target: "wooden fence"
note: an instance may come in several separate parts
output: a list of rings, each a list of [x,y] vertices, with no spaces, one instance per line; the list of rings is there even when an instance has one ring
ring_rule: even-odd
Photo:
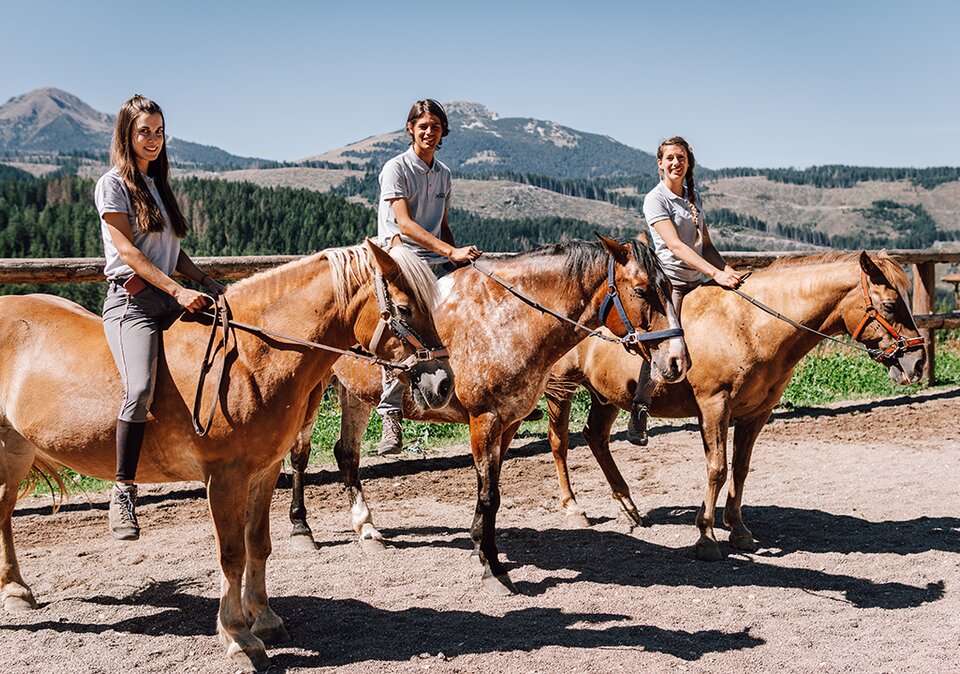
[[[936,264],[960,263],[960,252],[939,252],[920,250],[889,250],[889,254],[900,263],[911,267],[913,275],[913,310],[917,324],[927,343],[927,366],[925,377],[929,385],[935,384],[934,368],[935,358],[935,330],[960,327],[960,311],[955,307],[952,313],[934,314]],[[0,283],[63,283],[103,281],[104,260],[96,258],[75,258],[53,259],[30,258],[0,259]],[[193,258],[202,268],[216,278],[230,280],[244,278],[258,272],[302,257],[294,256],[255,256],[201,257]],[[808,252],[741,252],[725,251],[723,256],[737,269],[753,269],[766,267],[778,259],[807,256]]]

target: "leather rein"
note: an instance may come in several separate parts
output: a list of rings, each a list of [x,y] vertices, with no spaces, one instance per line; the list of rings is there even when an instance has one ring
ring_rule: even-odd
[[[545,307],[491,272],[482,268],[474,261],[469,262],[473,268],[487,276],[523,302],[542,313],[550,315],[557,319],[571,324],[581,330],[588,332],[588,336],[623,345],[626,348],[630,346],[642,346],[648,343],[657,342],[684,335],[682,328],[671,328],[664,330],[649,332],[640,332],[633,325],[629,319],[621,301],[615,278],[615,261],[612,254],[608,254],[607,290],[598,314],[600,322],[604,325],[611,309],[615,307],[627,332],[623,337],[611,338],[604,334],[598,329],[594,330],[555,311]]]
[[[736,288],[730,289],[735,293],[765,312],[795,327],[812,333],[845,346],[865,352],[874,360],[881,364],[885,364],[902,356],[907,350],[918,347],[923,347],[925,341],[923,337],[905,338],[886,320],[878,313],[869,295],[866,272],[861,271],[861,280],[860,284],[865,304],[865,313],[857,327],[850,335],[857,342],[871,320],[876,320],[895,341],[890,345],[883,349],[870,348],[858,343],[852,344],[804,325],[787,317]]]
[[[328,351],[394,370],[409,371],[418,363],[448,358],[448,352],[443,346],[431,347],[425,346],[425,341],[401,316],[389,297],[386,281],[378,272],[374,281],[379,311],[379,321],[367,349],[357,346],[347,350],[316,342],[301,339],[233,320],[226,298],[222,296],[210,296],[214,307],[200,312],[202,316],[212,317],[212,325],[209,339],[200,372],[193,409],[192,420],[194,429],[198,436],[203,436],[209,431],[216,409],[225,371],[226,354],[232,332],[238,329],[251,333],[309,347]],[[212,366],[217,351],[223,352],[217,377],[216,395],[205,424],[200,421],[201,398],[206,377]],[[374,355],[383,337],[387,329],[413,352],[400,363],[384,360]],[[217,341],[218,331],[221,337]]]

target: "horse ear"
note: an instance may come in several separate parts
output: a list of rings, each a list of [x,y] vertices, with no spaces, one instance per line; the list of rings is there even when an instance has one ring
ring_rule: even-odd
[[[401,235],[398,233],[392,236],[388,246],[388,250],[393,247],[402,245]]]
[[[874,285],[889,285],[889,282],[877,264],[873,260],[866,251],[861,251],[859,258],[860,267]]]
[[[649,247],[649,240],[647,235],[645,231],[640,230],[635,238],[639,242],[643,245]]]
[[[599,241],[603,244],[614,258],[618,264],[625,264],[629,258],[629,251],[628,247],[608,237],[602,235],[597,232],[594,232]]]
[[[385,278],[392,279],[400,275],[400,268],[394,259],[375,242],[367,237],[364,242],[376,265]]]

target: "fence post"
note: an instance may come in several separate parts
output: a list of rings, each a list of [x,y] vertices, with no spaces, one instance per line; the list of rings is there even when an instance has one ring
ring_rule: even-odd
[[[913,306],[912,310],[914,314],[932,314],[934,309],[935,287],[935,262],[923,262],[913,266],[914,287],[913,292]],[[926,360],[924,373],[928,386],[934,386],[936,382],[935,373],[935,346],[936,332],[932,329],[921,329],[920,333],[926,343]]]

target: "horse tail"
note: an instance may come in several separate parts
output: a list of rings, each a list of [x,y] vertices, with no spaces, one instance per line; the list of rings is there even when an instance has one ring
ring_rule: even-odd
[[[567,399],[573,396],[580,385],[580,381],[570,378],[565,378],[561,376],[551,375],[545,387],[545,393],[548,397],[556,399]]]
[[[53,513],[57,512],[69,490],[63,479],[59,465],[36,455],[30,471],[22,484],[17,496],[18,499],[32,492],[41,484],[46,484],[50,490],[53,501]]]

